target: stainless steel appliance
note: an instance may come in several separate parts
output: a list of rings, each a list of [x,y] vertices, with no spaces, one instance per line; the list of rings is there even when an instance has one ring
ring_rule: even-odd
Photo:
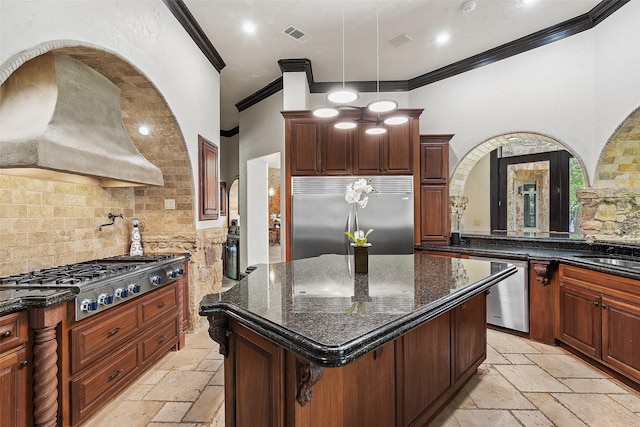
[[[354,230],[353,213],[353,206],[345,200],[346,186],[361,177],[347,176],[343,177],[292,177],[292,259],[310,258],[322,254],[348,254],[350,249],[348,237],[344,235],[345,231]],[[359,225],[362,230],[375,229],[368,239],[372,244],[370,254],[413,254],[414,212],[413,176],[376,176],[367,178],[376,191],[366,194],[370,200],[365,208],[358,208]]]
[[[479,257],[469,257],[469,259],[473,259],[513,264],[517,269],[517,273],[500,282],[490,288],[490,292],[487,298],[487,323],[493,325],[528,333],[529,331],[529,308],[528,275],[528,263],[525,261]]]
[[[80,320],[105,311],[119,304],[130,300],[176,280],[184,274],[183,263],[190,258],[190,254],[162,255],[132,256],[118,256],[56,267],[0,278],[0,289],[45,289],[62,288],[69,289],[77,294],[75,298],[75,321]]]

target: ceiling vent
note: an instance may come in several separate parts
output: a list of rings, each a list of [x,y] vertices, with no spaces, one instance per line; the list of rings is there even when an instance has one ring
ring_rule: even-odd
[[[288,26],[283,30],[283,34],[284,34],[292,38],[301,43],[304,43],[308,41],[312,36],[297,28],[293,26]]]
[[[400,35],[389,41],[390,44],[395,47],[398,47],[412,40],[412,37],[410,36],[406,33]]]

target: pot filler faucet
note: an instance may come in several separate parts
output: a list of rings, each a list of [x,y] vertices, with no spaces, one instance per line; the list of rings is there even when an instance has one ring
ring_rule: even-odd
[[[123,219],[124,217],[122,213],[117,215],[115,215],[110,212],[108,215],[108,217],[111,221],[111,223],[108,223],[100,225],[99,230],[100,231],[102,231],[102,228],[106,226],[109,226],[114,225],[115,221],[115,219],[119,217],[119,218]]]

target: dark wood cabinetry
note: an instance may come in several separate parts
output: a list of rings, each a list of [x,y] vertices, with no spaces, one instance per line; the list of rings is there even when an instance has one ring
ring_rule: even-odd
[[[23,426],[31,424],[29,399],[30,366],[27,349],[28,334],[27,311],[10,314],[0,317],[0,414],[2,414],[2,425],[13,426]]]
[[[223,321],[228,331],[228,353],[225,359],[225,414],[227,426],[252,426],[259,425],[282,426],[412,426],[425,425],[460,389],[486,357],[486,302],[483,293],[411,330],[400,337],[360,357],[352,363],[337,368],[318,368],[277,344],[242,325],[232,318]],[[311,387],[312,395],[305,395],[307,383]]]
[[[449,219],[449,188],[448,184],[449,178],[449,141],[454,135],[420,135],[420,242],[428,244],[448,244],[450,230]]]
[[[556,338],[579,351],[589,356],[640,384],[640,353],[637,346],[640,341],[640,281],[625,278],[565,265],[560,265],[558,309],[559,314],[556,332]]]
[[[422,110],[401,110],[410,117],[408,124],[388,126],[386,134],[376,135],[366,134],[365,130],[376,125],[371,123],[358,123],[358,127],[348,130],[334,128],[335,119],[321,119],[313,117],[310,111],[284,112],[285,122],[285,146],[288,168],[291,176],[334,175],[379,175],[383,174],[400,175],[412,175],[414,170],[413,159],[417,155],[418,139],[418,117]],[[342,115],[356,120],[355,112],[346,112]]]
[[[172,348],[177,348],[185,320],[182,306],[184,281],[178,280],[156,290],[110,309],[108,315],[90,317],[78,322],[70,321],[63,323],[62,348],[70,350],[62,357],[62,389],[63,425],[78,425],[99,409]]]

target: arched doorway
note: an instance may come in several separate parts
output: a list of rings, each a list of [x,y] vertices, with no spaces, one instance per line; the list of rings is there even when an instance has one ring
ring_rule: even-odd
[[[576,196],[576,188],[582,188],[587,180],[581,160],[573,155],[569,149],[556,139],[533,132],[518,132],[499,135],[483,142],[468,153],[459,163],[454,171],[450,188],[452,212],[452,230],[456,227],[470,233],[489,233],[500,232],[504,234],[559,235],[566,237],[573,234],[577,237],[576,227],[579,223],[580,205]]]

